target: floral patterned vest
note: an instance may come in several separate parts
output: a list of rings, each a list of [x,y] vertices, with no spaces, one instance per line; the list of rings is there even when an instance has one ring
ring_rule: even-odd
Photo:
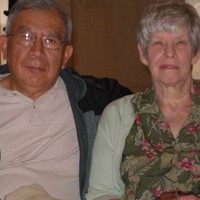
[[[133,199],[142,200],[151,200],[157,198],[164,192],[175,190],[195,194],[200,194],[200,85],[194,82],[194,87],[193,104],[191,112],[187,118],[180,131],[179,136],[175,139],[170,131],[170,128],[160,111],[155,98],[155,93],[153,88],[148,89],[143,93],[136,94],[132,100],[132,104],[137,114],[137,116],[126,139],[121,164],[121,176],[125,186],[125,191],[123,195],[123,200],[129,200]]]

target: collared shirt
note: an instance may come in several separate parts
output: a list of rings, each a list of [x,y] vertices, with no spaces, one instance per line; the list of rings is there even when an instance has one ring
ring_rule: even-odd
[[[64,200],[68,199],[72,200],[76,200],[80,199],[79,194],[79,150],[75,125],[73,115],[65,86],[60,77],[54,87],[35,101],[16,91],[10,91],[0,87],[0,112],[1,116],[0,121],[0,151],[1,155],[0,166],[0,197],[1,199],[6,195],[21,186],[36,183],[41,185],[52,196]]]
[[[125,192],[122,198],[126,200],[136,199],[143,200],[141,199],[149,200],[158,198],[163,192],[179,191],[188,194],[200,195],[200,189],[199,187],[200,183],[200,147],[199,143],[200,133],[200,85],[194,82],[193,104],[190,112],[182,126],[182,127],[177,138],[173,136],[170,126],[161,111],[155,96],[155,92],[153,88],[148,89],[144,92],[136,94],[132,100],[134,109],[137,114],[134,122],[127,137],[124,149],[122,154],[121,175],[126,187],[125,188]]]

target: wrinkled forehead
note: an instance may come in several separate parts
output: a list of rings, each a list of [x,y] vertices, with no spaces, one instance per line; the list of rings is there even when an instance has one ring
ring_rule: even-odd
[[[10,21],[12,24],[13,25],[17,21],[19,20],[23,22],[25,19],[30,18],[30,19],[35,18],[39,24],[40,22],[41,21],[46,20],[46,22],[47,24],[52,22],[53,21],[61,22],[64,23],[64,20],[62,14],[56,9],[52,7],[36,8],[38,7],[30,7],[32,8],[27,8],[16,11],[18,12],[11,13],[9,14],[7,23],[8,22]],[[22,16],[24,17],[21,17]]]
[[[64,21],[62,17],[59,12],[55,9],[48,10],[34,9],[29,9],[21,11],[16,15],[16,16],[11,27],[11,30],[15,32],[19,30],[20,29],[25,29],[34,31],[45,32],[56,32],[65,34],[65,28]]]

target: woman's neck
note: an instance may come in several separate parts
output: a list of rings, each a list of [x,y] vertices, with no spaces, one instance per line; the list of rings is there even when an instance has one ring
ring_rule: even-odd
[[[178,93],[169,91],[162,93],[156,92],[156,97],[161,111],[165,119],[169,125],[172,133],[175,138],[178,137],[180,131],[186,119],[191,111],[193,102],[193,92],[190,90],[187,91],[189,92],[178,92]]]

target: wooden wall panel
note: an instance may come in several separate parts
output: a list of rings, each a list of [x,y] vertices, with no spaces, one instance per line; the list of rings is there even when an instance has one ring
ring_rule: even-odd
[[[140,91],[145,89],[151,82],[149,73],[145,66],[142,65],[138,57],[136,38],[136,27],[141,14],[147,5],[155,1],[155,0],[101,0],[74,0],[71,2],[72,6],[73,31],[74,54],[72,60],[73,66],[82,74],[88,74],[95,75],[99,77],[109,77],[116,78],[119,82],[135,91]]]
[[[146,6],[151,3],[158,0],[55,0],[62,5],[67,12],[71,15],[73,23],[73,39],[74,53],[67,66],[73,66],[80,74],[89,74],[101,77],[107,77],[116,78],[119,82],[133,90],[135,92],[142,91],[151,84],[151,79],[148,71],[145,66],[142,65],[139,59],[137,48],[136,35],[136,28],[141,14]],[[10,4],[14,2],[15,0],[10,0]]]
[[[137,48],[136,35],[136,28],[141,14],[146,6],[158,0],[55,0],[62,5],[67,12],[71,15],[73,24],[73,39],[74,53],[67,66],[73,66],[80,74],[90,74],[99,77],[109,77],[117,79],[122,84],[130,88],[135,92],[142,91],[151,84],[151,79],[148,71],[145,66],[142,65],[139,59]],[[12,1],[16,0],[9,0]]]
[[[63,6],[63,7],[70,16],[71,14],[71,1],[73,0],[55,0],[56,2]]]

